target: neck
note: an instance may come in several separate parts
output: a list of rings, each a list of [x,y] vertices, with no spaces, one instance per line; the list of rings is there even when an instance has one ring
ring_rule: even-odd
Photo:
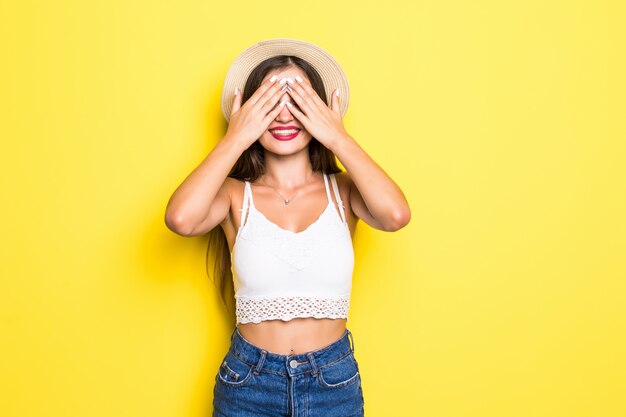
[[[295,189],[305,184],[309,183],[316,174],[313,170],[308,153],[308,147],[302,151],[291,155],[279,155],[265,152],[265,172],[261,178],[263,182],[277,188],[285,190]]]

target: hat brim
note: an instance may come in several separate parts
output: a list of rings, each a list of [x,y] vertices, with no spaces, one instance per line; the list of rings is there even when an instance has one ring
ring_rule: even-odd
[[[286,38],[276,38],[261,41],[245,50],[233,61],[226,75],[222,93],[221,102],[222,109],[225,119],[229,122],[234,94],[236,88],[243,92],[245,84],[251,72],[262,62],[269,58],[279,55],[292,55],[303,59],[312,65],[322,78],[329,106],[332,92],[339,88],[339,109],[343,119],[347,111],[349,100],[349,90],[347,78],[339,63],[327,52],[319,46],[302,40]]]

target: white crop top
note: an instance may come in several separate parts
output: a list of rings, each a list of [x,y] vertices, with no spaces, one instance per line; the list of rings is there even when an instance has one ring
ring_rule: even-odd
[[[330,174],[333,191],[341,213],[340,217],[331,198],[327,175],[323,174],[328,202],[325,209],[315,222],[299,233],[286,230],[266,218],[254,205],[250,183],[245,181],[244,196],[239,227],[231,255],[231,267],[234,283],[237,323],[244,323],[278,319],[287,321],[297,317],[336,318],[348,318],[354,263],[354,252],[349,228],[346,221],[343,203],[339,194],[335,174]],[[247,211],[247,215],[244,225],[244,215]]]

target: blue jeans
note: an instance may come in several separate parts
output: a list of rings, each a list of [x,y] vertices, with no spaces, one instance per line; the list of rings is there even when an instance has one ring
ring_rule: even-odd
[[[362,417],[364,413],[364,401],[358,364],[354,355],[354,341],[351,333],[347,328],[341,338],[323,347],[306,353],[285,355],[269,352],[247,341],[235,326],[231,338],[231,345],[221,363],[215,378],[213,409],[213,417],[256,417],[260,416],[275,417]]]

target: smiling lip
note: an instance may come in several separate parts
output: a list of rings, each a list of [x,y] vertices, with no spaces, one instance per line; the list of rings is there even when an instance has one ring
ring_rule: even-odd
[[[294,138],[300,133],[300,129],[298,127],[290,125],[291,126],[284,126],[268,129],[274,138],[278,140],[290,140]],[[278,134],[272,133],[275,132],[295,130],[297,130],[298,131],[291,134],[286,135],[281,133]]]

